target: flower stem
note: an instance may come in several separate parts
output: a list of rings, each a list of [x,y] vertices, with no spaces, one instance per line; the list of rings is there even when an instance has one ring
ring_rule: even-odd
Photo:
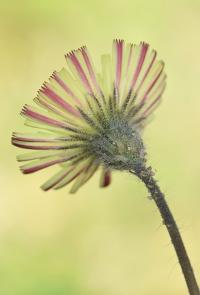
[[[138,170],[134,172],[143,182],[146,186],[152,198],[155,202],[158,209],[162,217],[164,223],[167,229],[174,247],[187,285],[190,295],[200,295],[200,291],[192,268],[190,260],[187,253],[181,236],[178,227],[172,214],[165,199],[164,195],[161,191],[154,177],[154,173],[152,171],[151,167],[145,168],[147,167],[141,166]]]

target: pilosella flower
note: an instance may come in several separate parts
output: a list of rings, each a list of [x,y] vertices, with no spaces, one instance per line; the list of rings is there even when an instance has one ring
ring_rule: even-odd
[[[178,228],[164,196],[159,187],[151,167],[146,166],[146,155],[141,135],[149,117],[158,105],[165,88],[166,76],[163,70],[164,66],[163,62],[156,59],[156,52],[149,49],[149,45],[143,42],[138,45],[129,44],[125,45],[124,40],[113,40],[113,54],[102,55],[101,60],[102,68],[99,75],[96,71],[87,48],[83,47],[66,55],[68,69],[63,68],[60,72],[55,72],[39,91],[35,101],[40,108],[25,105],[21,113],[26,119],[26,125],[40,129],[38,133],[30,134],[14,133],[12,139],[13,144],[18,147],[37,151],[18,156],[18,161],[29,161],[21,167],[22,173],[31,173],[56,164],[60,167],[58,172],[41,186],[45,190],[58,189],[74,181],[71,192],[76,192],[101,166],[102,172],[100,186],[105,187],[111,183],[111,171],[115,169],[129,171],[134,174],[144,183],[156,205],[169,234],[181,266],[190,295],[200,295],[199,288],[191,264]]]
[[[66,55],[67,67],[58,72],[54,72],[49,81],[44,83],[34,100],[39,108],[25,105],[21,113],[26,119],[25,124],[41,131],[30,134],[13,133],[12,142],[17,147],[34,150],[36,151],[18,156],[18,161],[25,161],[29,163],[20,167],[25,174],[34,172],[56,164],[59,166],[59,172],[42,185],[42,189],[47,190],[52,189],[58,189],[74,181],[71,192],[75,192],[101,167],[102,171],[100,186],[105,187],[111,183],[111,171],[115,169],[136,171],[138,166],[145,161],[145,152],[143,143],[141,139],[141,132],[146,124],[147,120],[159,103],[166,84],[166,76],[163,70],[164,64],[156,58],[156,51],[150,49],[148,44],[142,42],[138,45],[127,44],[122,40],[113,40],[113,54],[106,54],[101,56],[101,72],[97,73],[87,48],[83,47]]]

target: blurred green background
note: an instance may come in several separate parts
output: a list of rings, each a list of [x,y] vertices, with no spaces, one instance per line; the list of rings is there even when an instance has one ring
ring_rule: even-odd
[[[146,190],[138,180],[125,173],[114,173],[112,186],[103,190],[98,188],[99,175],[97,175],[75,195],[69,195],[67,187],[60,191],[44,193],[38,187],[53,173],[55,166],[33,175],[25,176],[20,173],[15,158],[20,151],[10,145],[11,132],[24,130],[23,119],[18,115],[24,103],[30,103],[41,85],[55,69],[59,70],[65,64],[64,55],[67,51],[86,44],[97,62],[100,54],[110,51],[113,38],[123,38],[130,42],[148,41],[158,51],[159,55],[166,63],[166,69],[168,76],[168,84],[162,104],[156,112],[155,118],[145,131],[144,138],[149,154],[149,161],[156,170],[158,180],[175,215],[199,280],[200,280],[200,217],[199,213],[200,201],[200,127],[200,96],[198,91],[200,84],[200,2],[196,0],[169,1],[123,0],[48,1],[44,0],[18,1],[1,1],[0,14],[0,58],[1,104],[0,127],[1,136],[0,145],[0,193],[1,197],[0,210],[0,295],[127,295],[131,294],[144,295],[183,295],[187,292],[176,256],[159,215],[152,201],[148,200]]]

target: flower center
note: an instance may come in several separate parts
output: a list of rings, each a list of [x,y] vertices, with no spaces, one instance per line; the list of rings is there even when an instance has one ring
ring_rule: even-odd
[[[145,159],[145,151],[143,143],[141,138],[140,133],[134,126],[130,127],[127,121],[121,118],[116,118],[110,120],[106,127],[102,132],[95,135],[91,137],[88,147],[91,153],[95,155],[97,162],[104,165],[109,168],[120,170],[130,170],[135,169],[137,165],[141,165]]]

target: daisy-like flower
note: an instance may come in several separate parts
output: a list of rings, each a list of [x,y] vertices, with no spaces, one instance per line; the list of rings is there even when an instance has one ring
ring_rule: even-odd
[[[21,113],[26,119],[25,124],[40,130],[32,134],[13,133],[12,142],[17,147],[34,150],[36,151],[18,156],[18,160],[29,162],[21,167],[23,174],[31,173],[53,165],[59,166],[59,171],[41,186],[43,190],[58,189],[74,181],[70,192],[74,193],[93,176],[96,171],[101,168],[101,174],[100,187],[106,187],[111,183],[111,170],[124,170],[136,175],[146,186],[162,217],[163,222],[166,226],[181,266],[190,295],[200,295],[199,288],[188,256],[182,239],[174,218],[154,176],[152,169],[146,165],[146,155],[142,137],[142,132],[147,123],[150,116],[160,102],[166,83],[166,76],[164,72],[164,63],[157,60],[156,51],[150,49],[148,44],[142,42],[138,45],[127,44],[122,40],[113,40],[113,54],[101,55],[101,70],[99,74],[95,68],[87,48],[83,47],[67,54],[66,59],[68,67],[53,73],[48,82],[45,82],[34,99],[39,108],[25,105]]]
[[[32,134],[13,133],[12,142],[17,147],[34,150],[34,152],[18,155],[18,161],[24,161],[28,163],[20,167],[23,173],[32,173],[53,165],[58,165],[60,170],[41,186],[43,190],[58,189],[74,181],[70,192],[74,194],[100,167],[101,171],[100,187],[107,187],[111,181],[111,171],[115,169],[119,170],[136,171],[138,165],[145,161],[145,151],[141,136],[141,132],[146,124],[147,120],[159,103],[166,84],[166,76],[163,70],[164,66],[163,61],[158,61],[156,51],[150,49],[148,44],[142,42],[138,45],[127,44],[122,40],[114,40],[112,54],[101,55],[101,71],[97,72],[87,48],[83,47],[66,54],[67,67],[58,72],[53,73],[48,82],[44,83],[34,100],[38,107],[25,105],[21,113],[26,119],[25,124],[39,130]]]

